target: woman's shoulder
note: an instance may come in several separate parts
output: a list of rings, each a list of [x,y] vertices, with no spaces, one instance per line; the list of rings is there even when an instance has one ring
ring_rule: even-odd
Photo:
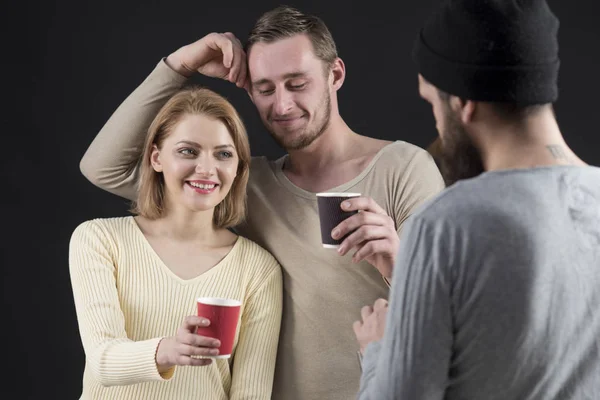
[[[275,257],[268,251],[257,243],[243,236],[239,236],[235,246],[238,247],[238,253],[234,262],[241,268],[237,269],[244,275],[248,288],[248,293],[252,294],[264,288],[268,288],[265,290],[281,290],[283,283],[283,274],[281,266]]]
[[[264,268],[269,270],[280,269],[279,263],[271,253],[257,243],[243,236],[238,236],[237,242],[236,244],[239,248],[240,255],[244,258],[245,262],[250,266]]]
[[[130,226],[134,220],[134,216],[122,216],[118,217],[93,218],[80,222],[76,229],[93,229],[93,227],[103,227],[106,229],[121,229]]]
[[[94,218],[79,223],[74,230],[72,236],[84,236],[88,237],[92,236],[100,239],[105,238],[109,238],[116,240],[127,232],[132,225],[131,225],[134,221],[132,216],[126,216],[124,217]]]

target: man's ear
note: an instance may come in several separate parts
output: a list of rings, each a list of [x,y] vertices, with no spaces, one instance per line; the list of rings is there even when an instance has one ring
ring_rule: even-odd
[[[477,106],[477,102],[471,100],[467,100],[464,105],[463,110],[461,114],[461,119],[465,124],[467,123],[471,123],[473,120]]]
[[[346,73],[345,69],[345,65],[342,59],[338,57],[332,64],[331,67],[332,85],[335,91],[339,90],[342,86],[344,82]]]
[[[477,102],[470,100],[466,100],[462,98],[455,96],[451,96],[450,101],[450,105],[451,109],[455,111],[460,117],[461,123],[466,124],[471,123],[477,107]]]
[[[153,168],[156,172],[161,172],[164,170],[163,169],[160,158],[160,151],[156,145],[157,144],[154,144],[152,150],[150,158],[150,161]]]

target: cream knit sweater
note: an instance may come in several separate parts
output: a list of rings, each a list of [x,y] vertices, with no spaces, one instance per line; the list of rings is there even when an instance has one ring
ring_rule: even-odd
[[[132,217],[87,220],[76,228],[71,238],[69,260],[72,286],[81,337],[86,356],[81,399],[178,399],[214,400],[227,399],[270,399],[271,394],[282,308],[282,276],[279,264],[268,252],[253,242],[240,237],[226,257],[214,267],[196,278],[184,281],[169,270],[154,251]],[[229,360],[218,360],[205,367],[175,367],[161,376],[155,364],[155,354],[161,338],[174,335],[184,317],[196,313],[195,299],[200,296],[235,298],[243,302],[233,357]]]

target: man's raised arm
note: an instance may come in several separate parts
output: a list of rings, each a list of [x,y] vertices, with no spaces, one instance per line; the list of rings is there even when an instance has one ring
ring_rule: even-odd
[[[94,139],[80,162],[80,170],[85,177],[95,185],[107,191],[130,200],[135,200],[137,193],[137,183],[138,167],[143,148],[144,142],[148,128],[160,109],[175,92],[186,82],[187,78],[173,70],[162,60],[150,74],[121,104],[112,115]]]
[[[91,182],[102,189],[130,200],[135,200],[137,193],[137,180],[139,163],[147,131],[161,107],[185,84],[188,78],[196,72],[209,77],[215,77],[227,80],[241,87],[246,87],[246,56],[238,39],[231,33],[210,33],[197,41],[182,47],[161,61],[150,74],[121,104],[108,120],[90,145],[80,162],[80,171]]]

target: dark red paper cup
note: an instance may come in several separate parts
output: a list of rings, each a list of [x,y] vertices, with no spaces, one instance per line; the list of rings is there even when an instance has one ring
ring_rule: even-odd
[[[240,314],[241,302],[236,300],[231,299],[207,297],[196,298],[197,302],[198,316],[206,318],[210,321],[209,327],[198,327],[196,334],[217,339],[222,343],[219,349],[219,354],[210,358],[230,358],[232,352]]]
[[[348,193],[340,192],[336,193],[330,192],[325,192],[321,193],[317,193],[318,206],[321,234],[322,244],[324,248],[338,248],[341,243],[349,234],[337,240],[332,238],[331,235],[332,230],[340,223],[347,218],[357,213],[357,211],[352,211],[348,212],[341,209],[341,203],[349,198],[361,197],[361,193]]]

